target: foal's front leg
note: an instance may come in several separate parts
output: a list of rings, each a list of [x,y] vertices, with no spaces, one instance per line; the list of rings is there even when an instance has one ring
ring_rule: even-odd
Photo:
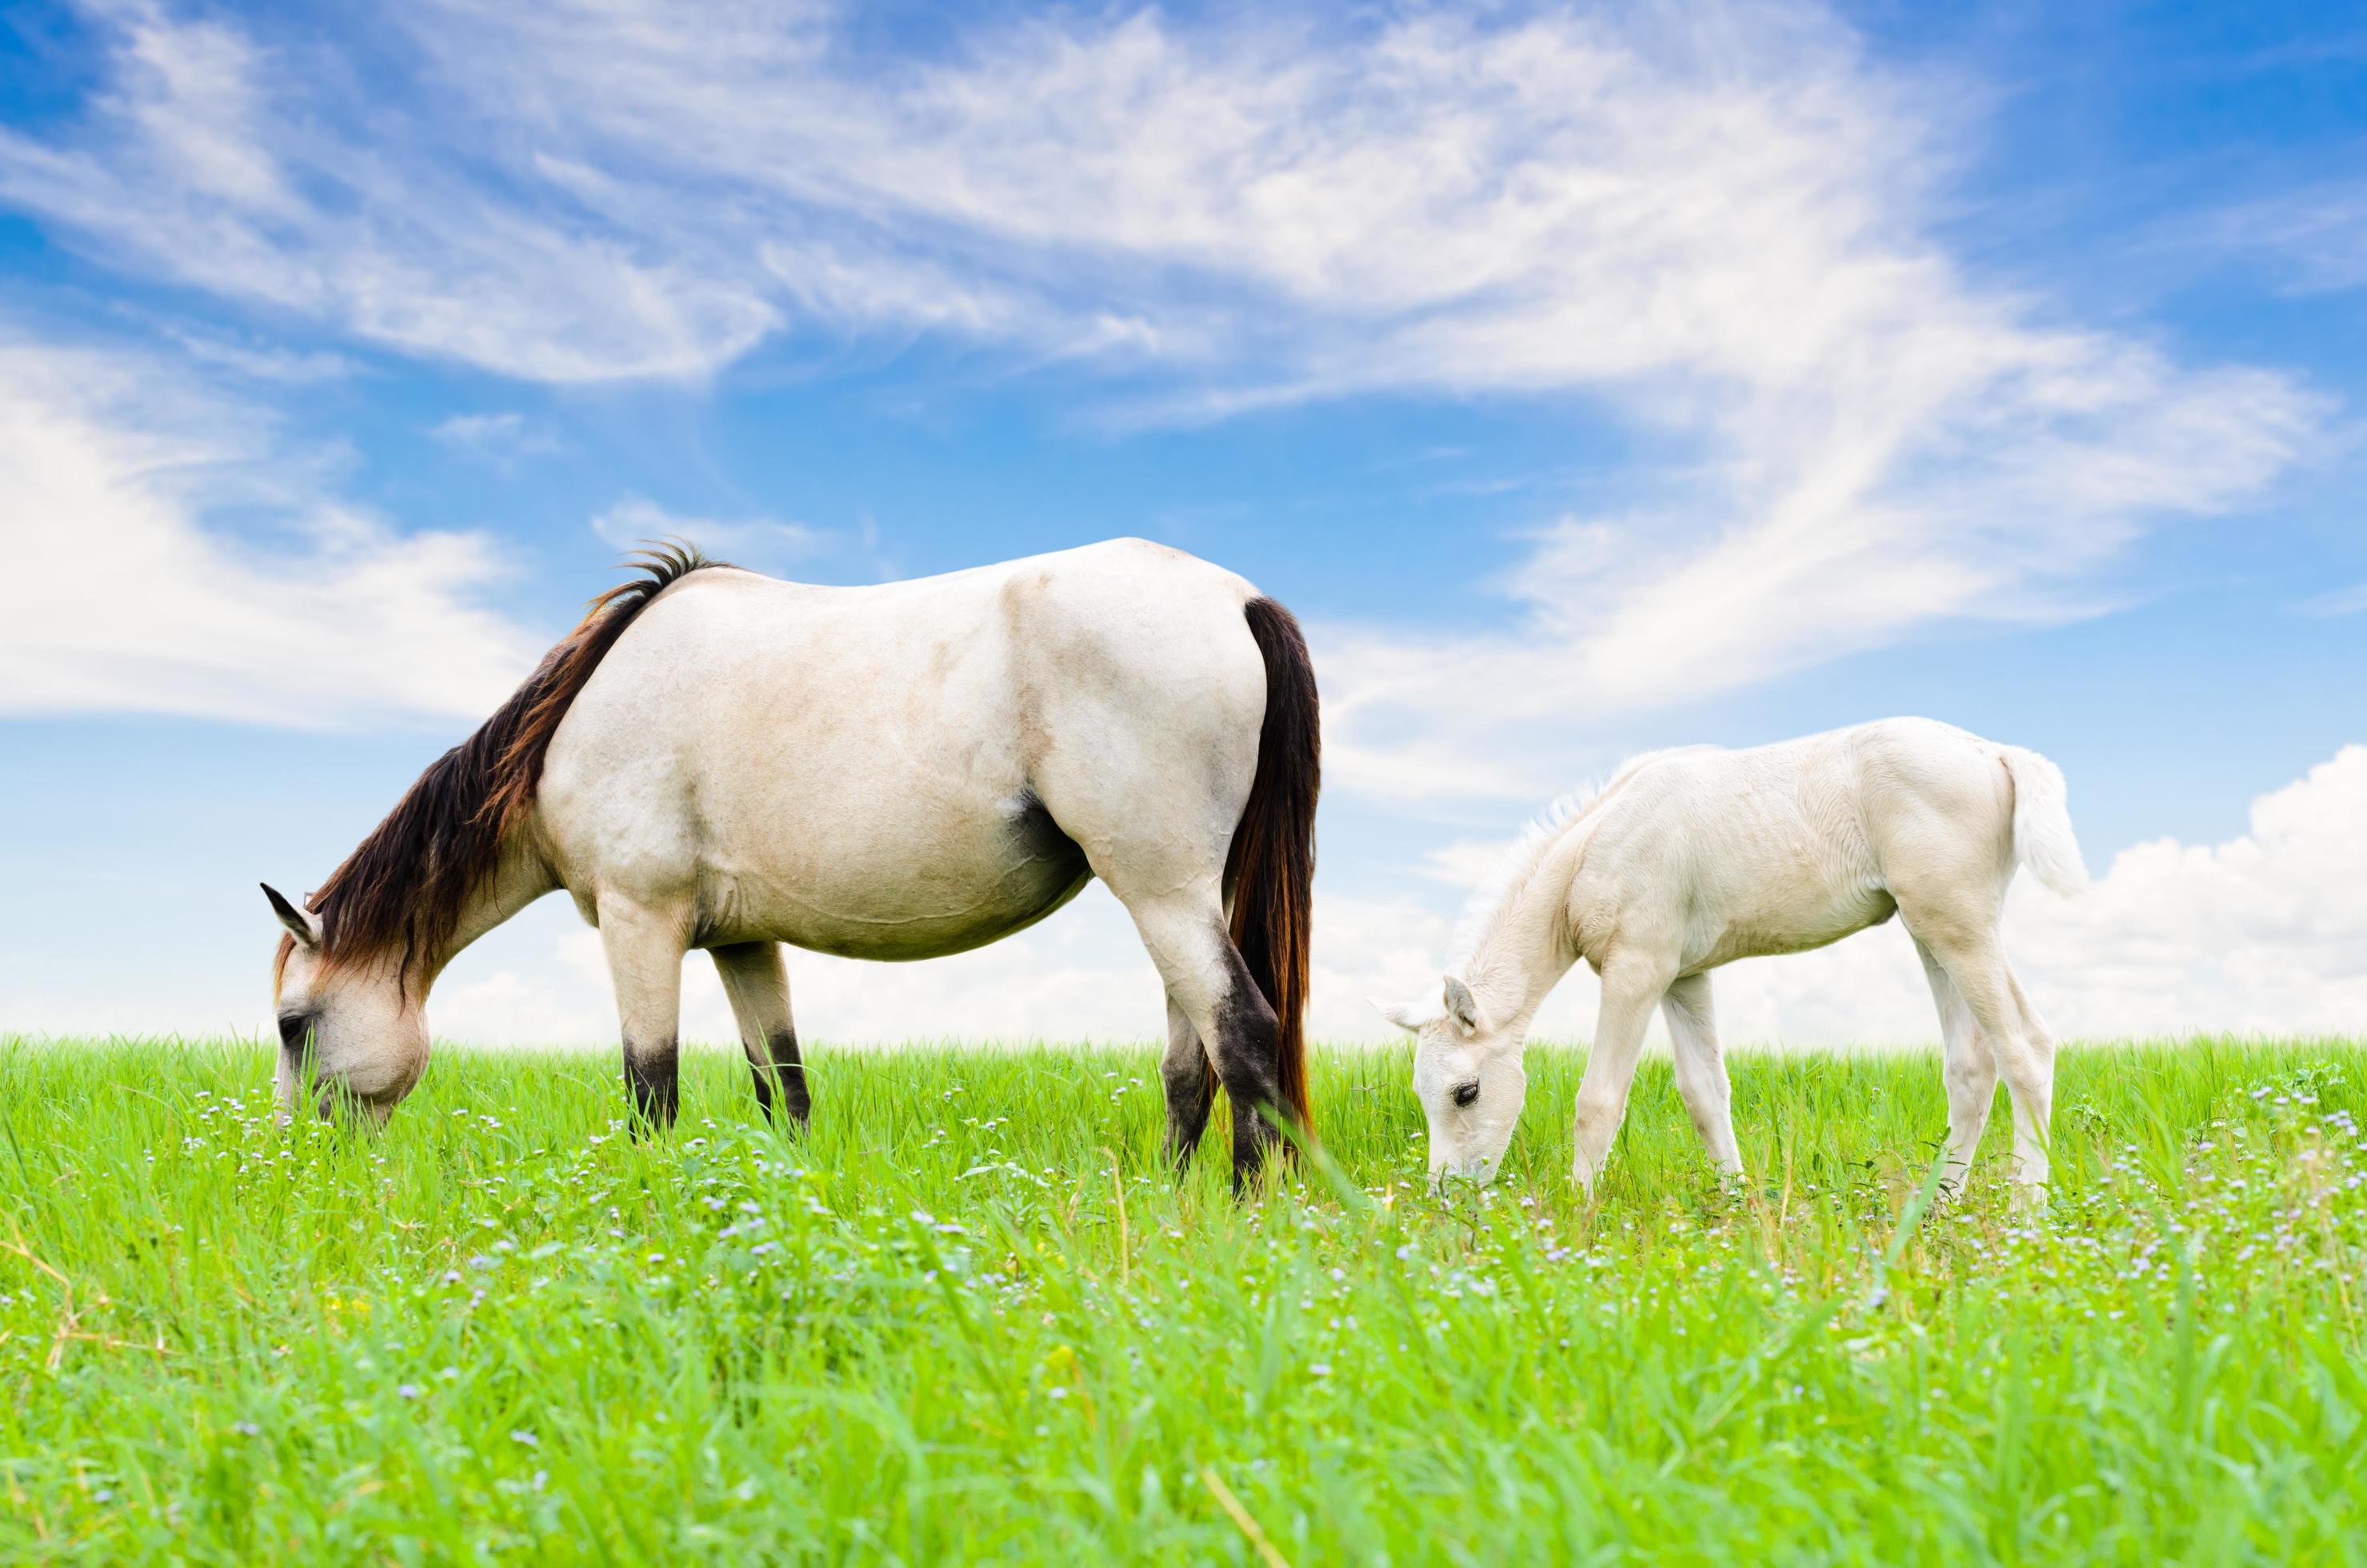
[[[1667,989],[1672,975],[1666,970],[1643,960],[1615,961],[1604,969],[1597,1029],[1578,1095],[1574,1124],[1574,1178],[1591,1199],[1623,1119],[1650,1014]]]
[[[1716,1036],[1710,981],[1707,973],[1693,973],[1672,982],[1662,999],[1662,1009],[1671,1034],[1674,1073],[1680,1094],[1712,1161],[1726,1178],[1736,1181],[1743,1176],[1743,1167],[1733,1129],[1729,1079]]]
[[[598,905],[599,926],[616,994],[623,1041],[624,1067],[637,1127],[670,1128],[678,1109],[679,1004],[682,960],[686,949],[687,912],[651,908],[615,897],[603,897]]]

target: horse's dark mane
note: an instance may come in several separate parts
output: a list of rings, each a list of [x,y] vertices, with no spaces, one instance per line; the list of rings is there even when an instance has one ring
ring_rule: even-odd
[[[504,840],[532,807],[549,744],[574,699],[617,640],[662,591],[692,572],[717,566],[686,543],[654,544],[628,562],[644,573],[594,598],[577,627],[547,654],[531,676],[471,735],[429,767],[386,817],[306,902],[323,918],[323,958],[331,967],[393,953],[406,980],[413,961],[435,956],[449,941],[467,905],[498,865]]]

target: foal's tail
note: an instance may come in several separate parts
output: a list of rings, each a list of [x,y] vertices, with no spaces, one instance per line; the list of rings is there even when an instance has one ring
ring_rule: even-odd
[[[1256,597],[1245,605],[1245,619],[1265,663],[1267,695],[1252,786],[1231,844],[1225,878],[1232,897],[1231,937],[1251,977],[1274,1008],[1278,1025],[1275,1066],[1283,1104],[1304,1137],[1312,1138],[1304,1034],[1311,952],[1311,883],[1314,863],[1314,818],[1319,785],[1319,699],[1308,653],[1300,629],[1289,611],[1269,598]]]
[[[2013,784],[2015,799],[2012,819],[2013,853],[2018,863],[2029,869],[2046,887],[2067,898],[2086,891],[2090,881],[2069,819],[2065,778],[2056,764],[2035,752],[2008,744],[1996,747]]]

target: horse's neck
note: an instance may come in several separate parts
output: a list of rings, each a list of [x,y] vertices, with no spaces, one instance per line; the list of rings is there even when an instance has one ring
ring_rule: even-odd
[[[451,937],[429,966],[423,989],[432,985],[444,968],[463,949],[542,896],[558,889],[560,882],[529,834],[516,834],[504,846],[493,874],[487,878],[458,918]]]
[[[1552,846],[1525,878],[1507,894],[1467,960],[1464,978],[1490,1018],[1501,1027],[1522,1031],[1579,956],[1569,927],[1568,910],[1586,829],[1580,825]]]

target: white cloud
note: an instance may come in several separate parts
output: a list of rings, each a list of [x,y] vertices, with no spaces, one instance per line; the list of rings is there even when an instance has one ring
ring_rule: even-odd
[[[496,552],[481,535],[395,532],[340,503],[308,472],[307,454],[284,448],[263,412],[152,357],[122,349],[57,343],[0,327],[0,549],[34,592],[20,593],[0,623],[0,715],[98,710],[162,712],[284,724],[321,724],[390,714],[481,715],[504,697],[541,652],[538,644],[480,597],[502,574]],[[208,520],[230,503],[273,517],[272,531],[234,536]]]
[[[487,414],[452,415],[428,428],[429,436],[442,444],[470,454],[496,466],[505,467],[523,457],[552,454],[562,449],[561,443],[551,433],[516,411]]]
[[[229,334],[173,324],[163,328],[167,335],[198,364],[221,369],[252,381],[283,385],[308,385],[344,380],[357,373],[356,364],[342,355],[322,350],[293,350]]]
[[[2291,190],[2267,199],[2243,203],[2217,216],[2207,227],[2210,241],[2229,250],[2266,258],[2296,292],[2331,292],[2367,287],[2367,183],[2334,182]]]
[[[777,324],[775,309],[740,284],[668,258],[662,244],[514,201],[445,134],[433,106],[407,127],[357,74],[375,66],[291,43],[266,48],[229,20],[179,18],[159,3],[106,7],[95,19],[110,41],[108,86],[90,100],[86,123],[59,144],[0,130],[0,199],[40,214],[124,267],[327,322],[368,340],[559,383],[627,376],[697,376],[745,350]]]
[[[634,549],[656,541],[677,539],[689,541],[712,557],[755,568],[792,563],[839,551],[851,542],[844,535],[793,521],[759,517],[728,521],[673,513],[640,496],[628,494],[594,518],[592,529],[603,540],[620,549]]]
[[[1982,283],[1937,238],[1952,161],[1975,129],[1966,89],[1881,68],[1830,14],[1793,5],[1314,23],[1076,13],[968,26],[924,62],[869,59],[832,6],[764,4],[692,17],[631,0],[526,7],[452,0],[413,13],[412,43],[433,69],[376,95],[366,123],[350,109],[353,62],[144,6],[117,14],[110,85],[56,144],[0,132],[0,195],[132,267],[292,310],[394,346],[545,381],[706,374],[784,324],[835,335],[921,332],[1159,371],[1114,418],[1205,418],[1369,390],[1594,396],[1648,437],[1620,509],[1566,519],[1528,541],[1489,629],[1421,639],[1355,626],[1319,628],[1334,782],[1404,796],[1544,793],[1567,756],[1537,738],[1892,642],[1938,620],[2058,619],[2111,605],[2108,568],[2156,519],[2236,508],[2310,449],[2326,410],[2305,388],[2269,371],[2187,368],[2147,343],[2057,320],[2043,301]]]
[[[2367,612],[2367,582],[2316,596],[2303,601],[2296,607],[2302,613],[2316,617],[2338,617]]]

